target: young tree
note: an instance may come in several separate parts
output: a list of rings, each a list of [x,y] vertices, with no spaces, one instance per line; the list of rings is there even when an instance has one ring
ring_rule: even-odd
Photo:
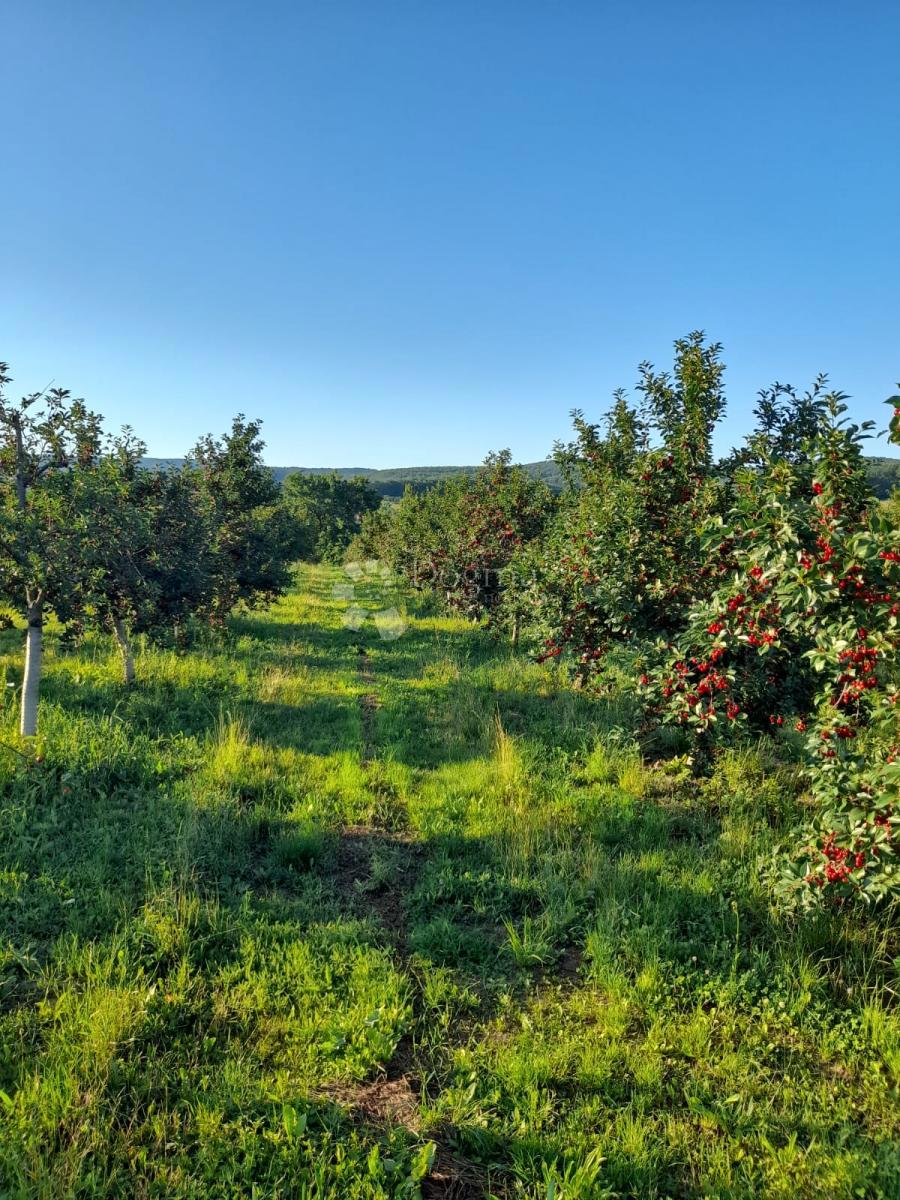
[[[516,611],[501,606],[505,570],[518,548],[537,537],[545,526],[554,501],[546,484],[530,477],[521,467],[512,464],[509,450],[489,455],[473,477],[451,477],[421,495],[408,488],[400,502],[391,511],[389,519],[376,525],[369,521],[365,533],[387,548],[392,566],[418,587],[428,587],[440,594],[448,607],[475,620],[488,614],[495,624],[508,624],[515,640],[517,624]]]
[[[515,603],[526,621],[526,630],[542,658],[562,658],[580,686],[597,676],[612,645],[679,629],[690,601],[709,585],[703,573],[702,519],[722,507],[724,491],[713,465],[712,432],[725,407],[719,344],[706,345],[701,332],[676,341],[674,373],[658,372],[646,362],[640,365],[641,408],[632,407],[620,391],[603,425],[588,423],[578,411],[574,412],[575,441],[557,447],[556,457],[570,485],[544,536],[518,553],[506,573],[508,603]]]
[[[214,519],[213,550],[215,562],[213,576],[211,615],[215,622],[221,624],[230,610],[240,601],[251,606],[276,598],[288,584],[292,545],[290,523],[284,510],[277,505],[278,489],[271,472],[262,461],[263,442],[260,436],[261,422],[247,420],[242,413],[233,419],[231,431],[218,440],[207,434],[192,451],[202,487],[210,501]]]
[[[112,444],[111,452],[89,467],[74,467],[59,484],[67,515],[67,524],[78,563],[79,587],[59,597],[54,606],[58,617],[67,625],[81,627],[91,623],[114,636],[122,658],[125,683],[130,685],[135,680],[131,633],[135,623],[152,610],[156,595],[144,567],[155,538],[151,509],[141,502],[137,489],[138,464],[146,448],[128,430]]]
[[[115,637],[122,659],[125,684],[131,685],[135,678],[133,635],[143,633],[157,639],[174,628],[179,631],[191,616],[209,614],[216,561],[211,550],[213,527],[211,506],[192,471],[150,472],[139,467],[145,448],[127,428],[95,466],[70,470],[66,490],[68,521],[73,539],[78,538],[79,589],[56,603],[57,615],[69,626],[93,625]]]
[[[359,529],[346,549],[346,561],[375,559],[393,565],[393,550],[396,540],[394,529],[394,522],[401,503],[388,501],[376,509],[363,513]]]
[[[142,566],[144,578],[152,589],[153,605],[136,617],[135,629],[158,641],[173,633],[177,644],[183,642],[188,621],[193,617],[209,618],[213,610],[218,561],[215,547],[216,515],[213,504],[195,471],[187,468],[179,471],[139,471],[136,480],[137,502],[151,513],[153,538]]]
[[[743,732],[805,738],[798,748],[806,760],[814,803],[809,826],[797,834],[795,862],[783,872],[783,890],[804,897],[879,899],[900,894],[900,862],[896,852],[900,742],[898,656],[900,649],[900,533],[870,491],[860,444],[871,422],[859,427],[846,420],[845,396],[835,393],[815,397],[816,430],[801,456],[788,453],[777,438],[762,464],[736,473],[734,505],[707,532],[707,568],[716,588],[695,601],[677,638],[651,652],[640,682],[655,713],[691,732],[706,753]]]
[[[543,482],[533,479],[519,465],[513,465],[510,450],[488,454],[477,474],[460,488],[454,539],[447,548],[447,555],[435,565],[449,574],[444,583],[449,606],[476,620],[488,613],[494,622],[508,617],[513,640],[517,641],[519,614],[512,609],[504,610],[499,606],[504,592],[504,572],[517,550],[540,536],[552,509],[552,494]]]
[[[96,460],[101,448],[101,417],[87,409],[82,399],[73,399],[67,390],[55,388],[43,393],[34,393],[13,403],[5,392],[12,378],[5,363],[0,368],[0,589],[25,618],[27,626],[20,729],[23,737],[36,734],[43,645],[43,629],[46,609],[69,604],[80,573],[79,540],[72,532],[63,473],[77,467],[86,468]]]

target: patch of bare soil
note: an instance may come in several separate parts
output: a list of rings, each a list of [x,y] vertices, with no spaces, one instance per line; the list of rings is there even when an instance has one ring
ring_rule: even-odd
[[[428,1176],[422,1183],[422,1200],[478,1200],[488,1195],[488,1185],[486,1173],[474,1164],[456,1156],[445,1146],[437,1142],[437,1149],[433,1166]]]
[[[397,833],[388,834],[368,826],[353,826],[342,830],[338,847],[335,881],[339,891],[352,899],[357,907],[368,914],[374,912],[385,929],[396,955],[405,969],[408,956],[407,941],[408,932],[403,898],[411,889],[415,872],[424,849],[414,836]],[[372,865],[377,856],[389,867],[389,879],[375,872]]]
[[[577,946],[569,945],[564,950],[550,977],[552,981],[574,987],[578,985],[581,980],[581,971],[583,959],[583,949]]]
[[[402,1075],[396,1078],[381,1078],[372,1082],[355,1085],[336,1084],[326,1088],[326,1094],[333,1100],[352,1111],[357,1118],[366,1123],[380,1125],[403,1125],[414,1133],[419,1131],[419,1116],[417,1095],[408,1076]]]
[[[424,849],[415,837],[396,832],[390,833],[368,826],[353,826],[341,831],[334,876],[337,889],[362,912],[375,915],[383,927],[399,967],[409,970],[408,927],[403,899],[412,889]],[[331,1085],[325,1093],[359,1121],[371,1125],[401,1125],[416,1134],[422,1134],[419,1108],[420,1080],[417,1076],[413,1041],[408,1034],[400,1040],[383,1076],[367,1083]],[[454,1154],[434,1133],[430,1135],[436,1146],[435,1160],[427,1179],[421,1185],[424,1200],[473,1200],[487,1196],[487,1176],[478,1166]],[[372,661],[361,647],[357,669],[365,690],[359,697],[362,731],[361,759],[364,764],[372,762],[377,753],[376,728],[377,697]]]
[[[363,763],[371,762],[375,757],[377,748],[376,735],[376,720],[375,716],[378,706],[378,696],[374,689],[374,674],[370,657],[365,650],[360,649],[358,672],[363,683],[369,690],[359,697],[359,703],[362,726],[362,740],[361,755]]]

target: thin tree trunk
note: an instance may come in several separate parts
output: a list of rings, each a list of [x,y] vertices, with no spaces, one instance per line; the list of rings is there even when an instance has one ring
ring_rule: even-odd
[[[518,614],[514,617],[511,638],[512,646],[514,649],[518,649],[520,634],[520,619]]]
[[[16,455],[16,487],[17,503],[20,510],[24,512],[27,505],[27,488],[25,476],[25,458],[21,418],[21,414],[17,413],[13,419],[15,433]]]
[[[133,651],[125,623],[122,619],[116,619],[113,624],[116,641],[122,657],[125,686],[133,684],[135,675]]]
[[[21,699],[21,709],[20,732],[23,737],[34,737],[37,731],[38,707],[42,660],[43,610],[41,602],[28,605],[24,675]]]

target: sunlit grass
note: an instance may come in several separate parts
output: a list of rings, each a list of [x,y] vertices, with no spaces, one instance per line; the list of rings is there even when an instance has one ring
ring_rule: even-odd
[[[32,752],[15,735],[20,632],[0,632],[0,783],[0,1195],[20,1196],[415,1197],[427,1166],[452,1163],[473,1194],[518,1197],[890,1197],[900,1195],[898,940],[889,921],[836,912],[796,923],[772,907],[764,866],[803,798],[791,769],[756,747],[726,754],[705,782],[662,745],[644,754],[636,738],[636,701],[625,670],[610,695],[593,699],[565,688],[553,669],[524,661],[480,629],[408,598],[409,631],[394,642],[343,627],[345,604],[331,595],[341,572],[303,569],[297,588],[269,611],[236,616],[224,640],[203,637],[186,653],[140,646],[137,687],[126,693],[114,647],[99,638],[65,651],[50,632],[39,741]]]

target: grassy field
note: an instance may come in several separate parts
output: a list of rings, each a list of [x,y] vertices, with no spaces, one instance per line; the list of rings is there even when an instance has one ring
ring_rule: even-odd
[[[5,688],[0,777],[0,1195],[7,1197],[454,1197],[900,1197],[898,945],[876,925],[838,915],[791,924],[771,910],[758,861],[795,815],[797,780],[756,751],[723,758],[711,780],[691,781],[682,759],[638,755],[629,688],[599,701],[576,694],[470,626],[411,602],[409,631],[393,642],[342,627],[348,602],[331,597],[339,572],[303,569],[296,589],[269,612],[234,619],[225,641],[182,655],[149,649],[138,658],[139,685],[126,695],[113,648],[102,641],[48,655],[38,761],[16,752],[14,688]],[[0,633],[0,675],[19,681],[19,634]]]

